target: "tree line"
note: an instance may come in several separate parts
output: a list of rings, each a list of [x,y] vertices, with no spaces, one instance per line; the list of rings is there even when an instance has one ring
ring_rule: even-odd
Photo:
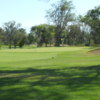
[[[84,16],[80,15],[77,18],[73,12],[73,5],[71,1],[64,0],[60,0],[60,1],[56,3],[51,6],[51,9],[48,10],[46,16],[50,23],[51,24],[43,24],[35,26],[32,26],[29,33],[28,34],[24,28],[21,28],[21,24],[14,22],[16,21],[11,21],[4,23],[2,28],[0,28],[0,47],[3,45],[8,45],[9,48],[15,47],[13,48],[19,47],[21,48],[25,45],[30,45],[35,44],[38,46],[36,47],[43,46],[57,46],[57,47],[65,45],[75,45],[94,46],[100,46],[100,6],[98,6],[94,8],[89,10]]]

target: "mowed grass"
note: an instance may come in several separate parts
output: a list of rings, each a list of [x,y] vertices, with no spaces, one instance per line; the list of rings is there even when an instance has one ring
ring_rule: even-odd
[[[24,49],[13,49],[9,50],[5,49],[6,50],[0,50],[0,100],[100,100],[100,55],[95,55],[88,52],[89,51],[93,49],[94,48],[84,47],[58,47],[60,48],[52,47],[47,47],[49,48],[44,48]]]

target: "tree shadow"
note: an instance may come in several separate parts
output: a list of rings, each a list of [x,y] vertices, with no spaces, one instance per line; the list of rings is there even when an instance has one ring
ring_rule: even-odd
[[[95,86],[99,86],[100,82],[100,65],[96,65],[98,66],[93,66],[81,67],[83,66],[77,67],[70,67],[62,69],[33,69],[31,68],[23,70],[17,70],[11,71],[8,70],[4,71],[0,71],[0,100],[70,100],[70,97],[69,92],[81,91],[90,89],[90,88]]]

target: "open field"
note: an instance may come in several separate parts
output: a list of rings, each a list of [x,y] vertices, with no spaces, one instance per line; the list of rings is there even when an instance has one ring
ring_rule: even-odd
[[[15,49],[7,50],[9,49],[1,50],[0,51],[0,100],[100,100],[100,54],[96,55],[88,52],[89,51],[93,49],[94,48],[84,47],[58,47],[60,48],[52,47],[47,47],[49,48],[44,48],[24,49]]]

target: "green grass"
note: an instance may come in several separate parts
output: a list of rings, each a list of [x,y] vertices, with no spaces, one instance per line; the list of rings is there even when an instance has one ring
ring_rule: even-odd
[[[58,47],[60,48],[53,47],[49,47],[47,48],[21,49],[10,49],[12,50],[5,49],[0,50],[0,100],[100,100],[100,55],[95,55],[87,52],[95,48],[83,47]]]

